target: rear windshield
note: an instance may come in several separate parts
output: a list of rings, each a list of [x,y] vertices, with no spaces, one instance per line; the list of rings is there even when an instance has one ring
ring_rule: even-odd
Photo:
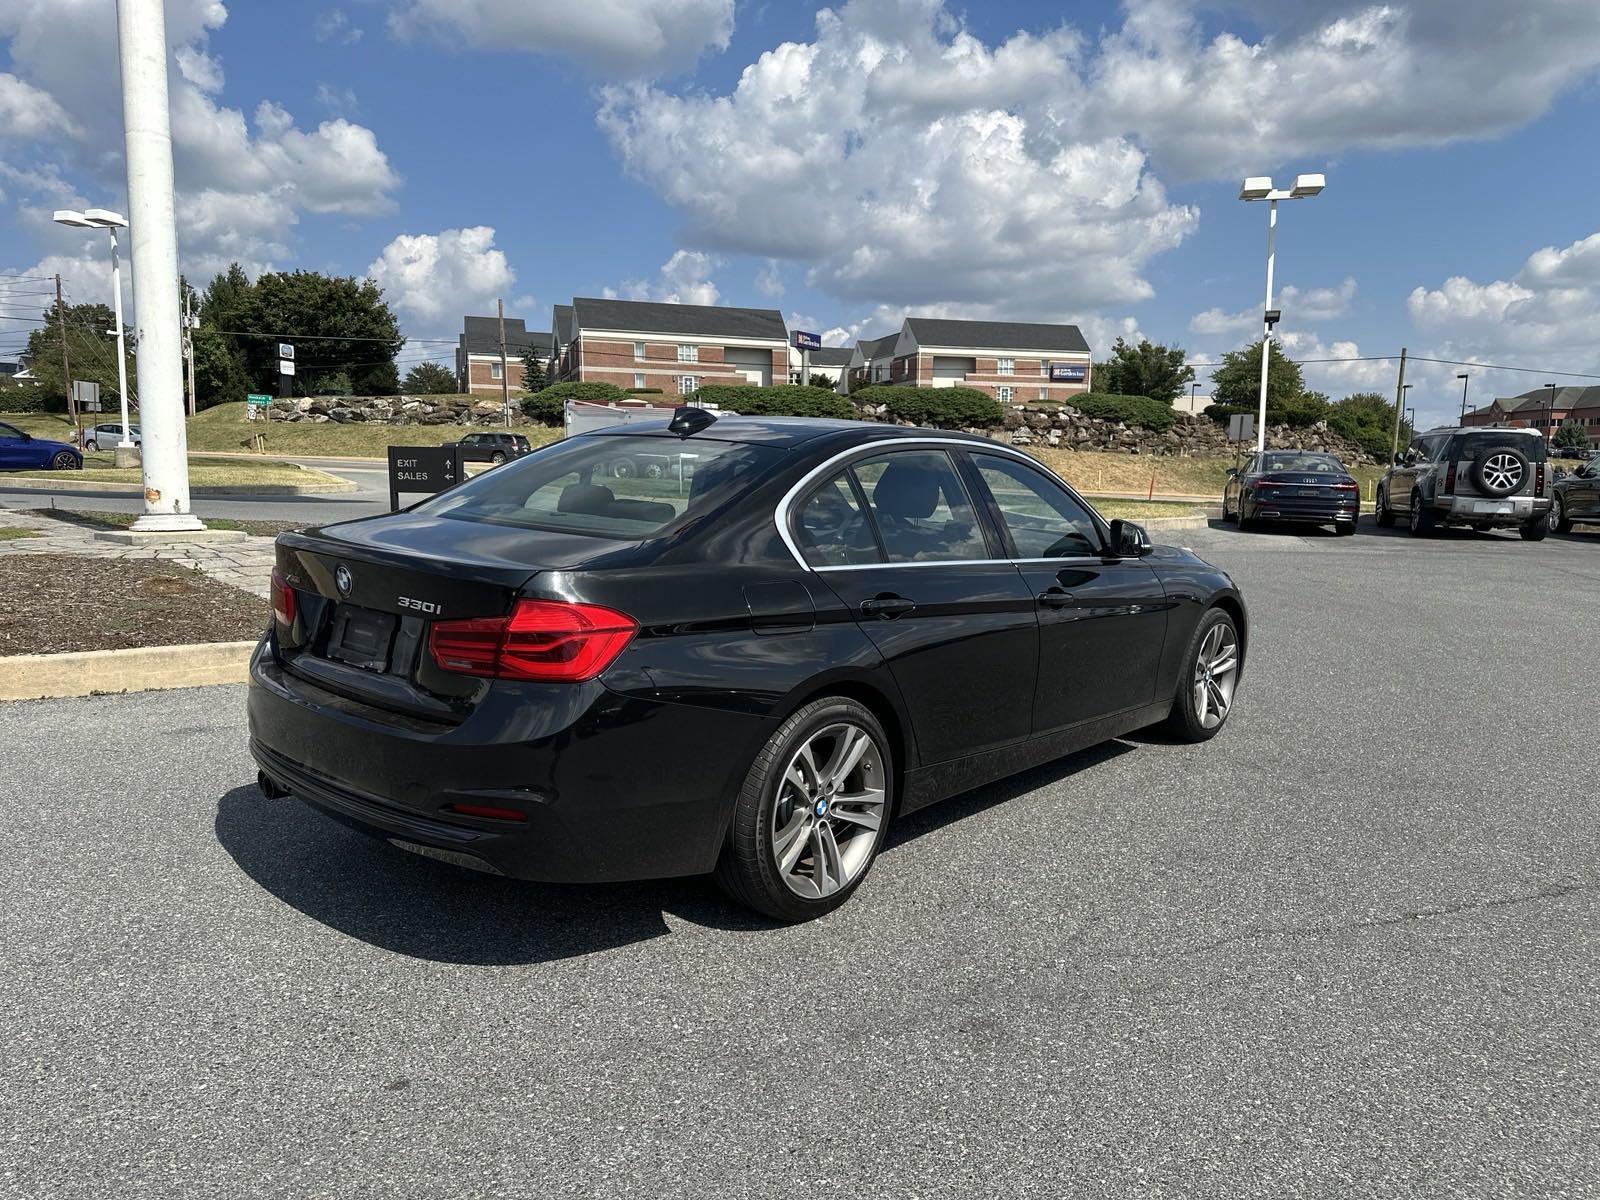
[[[619,436],[579,437],[562,440],[478,477],[415,507],[415,512],[458,520],[507,525],[621,541],[633,541],[655,537],[688,515],[709,510],[753,485],[782,459],[785,452],[771,447],[711,441]]]
[[[1531,462],[1547,462],[1545,438],[1538,431],[1485,430],[1455,435],[1450,457],[1461,460],[1473,461],[1484,451],[1497,446],[1510,446],[1521,451]]]
[[[1304,472],[1345,474],[1345,468],[1337,459],[1329,455],[1298,452],[1267,452],[1262,457],[1262,471],[1299,471]]]

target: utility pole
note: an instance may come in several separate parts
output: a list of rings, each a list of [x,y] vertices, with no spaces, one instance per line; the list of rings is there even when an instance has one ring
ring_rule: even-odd
[[[131,527],[136,532],[173,532],[205,529],[191,509],[183,396],[174,183],[167,63],[168,53],[163,0],[116,0],[130,222],[138,322],[136,337],[143,459],[143,512]]]
[[[511,422],[509,396],[509,385],[503,300],[497,300],[499,350],[501,370],[503,417],[504,426],[510,427]]]
[[[184,310],[183,318],[184,324],[183,341],[187,370],[187,415],[193,417],[197,411],[197,400],[195,386],[195,372],[194,349],[192,334],[193,323],[192,312],[192,302],[193,290],[180,280],[180,284],[183,288]]]
[[[1396,392],[1395,411],[1395,418],[1391,452],[1391,461],[1399,453],[1398,448],[1401,426],[1401,415],[1404,402],[1405,376],[1407,357],[1407,349],[1403,346],[1400,357]]]
[[[75,392],[72,379],[67,341],[67,330],[61,277],[58,272],[55,276],[56,303],[60,328],[64,386],[66,390],[70,419],[79,432],[78,445],[82,446],[81,428],[79,424]]]

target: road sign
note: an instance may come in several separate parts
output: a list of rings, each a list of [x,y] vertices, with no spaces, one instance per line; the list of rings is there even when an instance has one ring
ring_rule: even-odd
[[[795,330],[792,334],[792,343],[795,348],[803,351],[818,350],[824,347],[821,338],[818,334]]]
[[[1076,383],[1081,383],[1085,381],[1087,376],[1087,367],[1083,364],[1078,364],[1051,362],[1048,365],[1049,378],[1051,382]]]
[[[292,376],[296,374],[296,363],[291,359],[280,359],[279,364],[279,371],[280,375]]]
[[[98,412],[102,410],[99,386],[97,382],[91,381],[74,380],[72,384],[75,404],[78,409],[89,412]]]
[[[247,394],[247,404],[254,406],[269,406],[272,402],[272,397],[265,394]]]
[[[452,487],[465,478],[464,465],[459,447],[454,445],[421,447],[389,446],[388,451],[388,479],[392,511],[399,508],[399,497],[402,493],[431,495]]]
[[[1245,442],[1254,441],[1256,432],[1256,416],[1252,414],[1234,414],[1229,417],[1228,432],[1228,441],[1233,442]]]
[[[291,360],[295,358],[295,349],[292,344],[284,343],[278,343],[278,355],[280,359],[287,359]]]

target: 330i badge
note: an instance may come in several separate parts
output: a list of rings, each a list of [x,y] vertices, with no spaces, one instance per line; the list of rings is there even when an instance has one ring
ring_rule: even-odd
[[[1028,455],[975,436],[851,422],[733,418],[682,408],[671,422],[571,437],[401,512],[279,537],[272,625],[252,661],[251,742],[267,797],[293,796],[417,853],[511,876],[553,881],[638,879],[712,872],[733,897],[781,920],[804,920],[833,909],[861,885],[894,817],[1007,774],[1160,721],[1188,741],[1212,738],[1229,718],[1247,647],[1246,607],[1229,577],[1185,550],[1152,547],[1140,526],[1107,521]],[[609,465],[648,458],[662,471],[620,476]]]

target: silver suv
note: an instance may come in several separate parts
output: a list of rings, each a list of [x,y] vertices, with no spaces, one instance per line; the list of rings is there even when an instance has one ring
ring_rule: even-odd
[[[1412,533],[1423,537],[1443,525],[1465,525],[1478,530],[1517,527],[1525,540],[1541,540],[1549,533],[1552,482],[1543,435],[1532,429],[1454,427],[1430,430],[1415,437],[1405,453],[1398,456],[1377,486],[1375,506],[1377,524],[1387,527],[1406,516]]]

